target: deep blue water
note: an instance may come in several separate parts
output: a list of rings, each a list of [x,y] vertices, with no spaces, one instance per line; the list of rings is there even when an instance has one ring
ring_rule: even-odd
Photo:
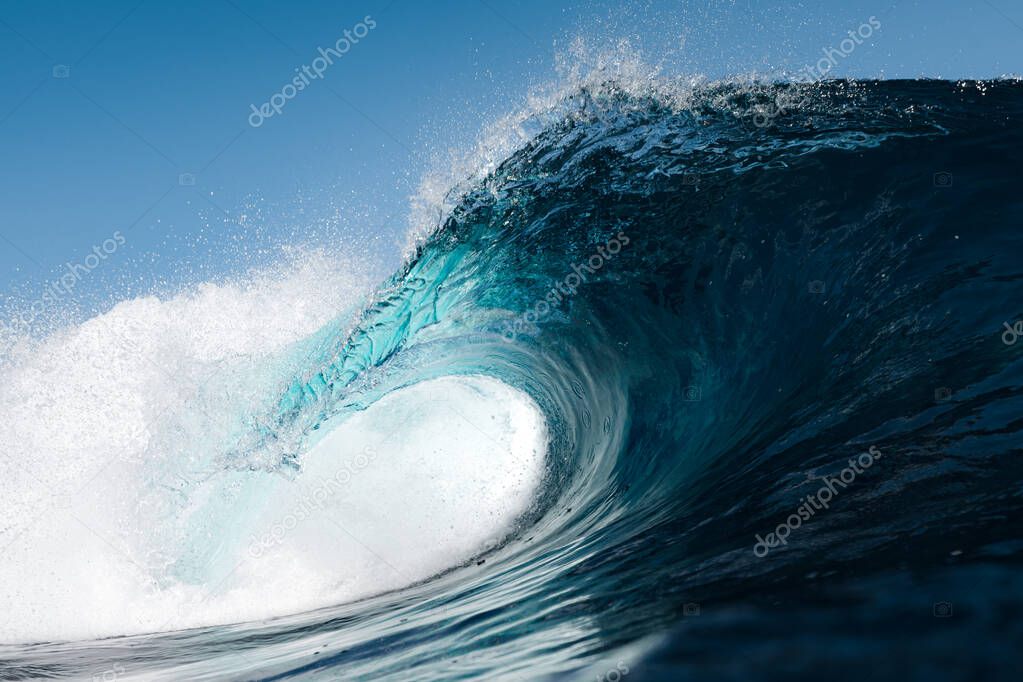
[[[127,679],[551,679],[698,680],[850,679],[947,680],[1013,679],[1023,667],[1023,337],[1023,302],[1022,88],[1018,82],[833,82],[823,84],[708,87],[686,108],[606,84],[577,93],[575,105],[465,195],[449,218],[379,292],[352,333],[332,325],[274,414],[254,418],[240,449],[279,441],[282,466],[300,466],[303,439],[331,414],[362,408],[402,385],[450,374],[489,374],[530,393],[551,424],[550,463],[539,504],[505,545],[490,556],[405,590],[278,621],[80,643],[6,647],[0,652],[4,680],[72,676],[119,662]]]

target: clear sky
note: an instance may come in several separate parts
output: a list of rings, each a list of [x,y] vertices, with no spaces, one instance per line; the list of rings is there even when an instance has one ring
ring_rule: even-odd
[[[627,38],[652,63],[663,63],[670,72],[704,74],[712,78],[738,73],[799,70],[874,16],[881,27],[831,72],[836,76],[980,78],[1023,73],[1023,4],[1016,0],[850,0],[832,3],[765,0],[586,1],[528,0],[277,2],[258,0],[55,2],[48,0],[3,1],[0,7],[0,292],[5,304],[37,298],[42,287],[119,233],[117,248],[72,294],[76,298],[119,296],[229,272],[260,261],[259,249],[285,242],[332,243],[335,247],[369,250],[390,263],[396,263],[405,232],[408,201],[432,160],[450,150],[467,149],[484,124],[521,105],[532,86],[555,79],[555,58],[575,36],[598,48]],[[263,120],[252,112],[278,93],[279,112]],[[317,48],[345,49],[325,67]],[[302,91],[285,89],[296,77],[303,82]]]

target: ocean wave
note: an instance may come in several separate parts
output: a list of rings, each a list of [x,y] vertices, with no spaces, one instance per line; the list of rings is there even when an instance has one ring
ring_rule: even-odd
[[[425,182],[405,265],[375,291],[351,286],[342,305],[299,307],[318,292],[339,290],[336,270],[306,279],[310,289],[278,283],[258,291],[211,288],[185,301],[132,301],[21,354],[5,366],[3,443],[21,443],[24,466],[6,484],[4,522],[46,523],[45,538],[12,542],[0,581],[4,639],[50,641],[175,630],[120,639],[143,674],[212,679],[243,664],[265,676],[448,679],[630,669],[630,680],[715,672],[744,678],[773,660],[762,639],[785,611],[785,642],[811,642],[785,663],[796,674],[836,660],[863,671],[902,650],[931,651],[960,636],[989,644],[943,665],[944,673],[1000,666],[1019,627],[983,615],[981,604],[1018,602],[1014,567],[1018,567],[1020,355],[1000,337],[1023,314],[1013,295],[1021,275],[1015,161],[1023,103],[1019,82],[847,81],[792,83],[678,81],[625,59],[588,68],[510,119],[459,183]],[[115,663],[110,640],[3,650],[11,665],[39,669],[56,646],[81,670]],[[117,474],[48,521],[39,521],[33,490],[76,490],[112,454]],[[143,352],[118,355],[122,369],[80,376],[82,360],[144,327]],[[854,659],[841,645],[864,629],[900,633]],[[970,604],[953,628],[934,631],[937,603]],[[40,568],[47,588],[14,590],[12,578]],[[159,627],[144,614],[177,614]]]

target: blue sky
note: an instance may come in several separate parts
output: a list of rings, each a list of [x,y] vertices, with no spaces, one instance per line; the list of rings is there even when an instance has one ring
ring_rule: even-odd
[[[1010,0],[851,0],[839,3],[744,0],[649,2],[558,2],[554,0],[434,2],[384,1],[275,3],[258,0],[59,2],[0,2],[0,293],[5,304],[32,299],[70,263],[79,263],[117,231],[124,242],[72,295],[97,306],[120,297],[229,272],[259,262],[264,247],[283,242],[310,242],[369,252],[396,264],[410,196],[432,159],[450,149],[467,149],[484,124],[518,107],[533,86],[554,79],[555,56],[577,35],[596,48],[626,39],[669,71],[701,73],[713,78],[741,72],[801,69],[874,15],[883,27],[835,69],[833,75],[861,77],[987,77],[1023,73],[1023,4]],[[349,30],[350,48],[258,128],[248,124],[252,106],[267,102],[328,47],[334,46]]]

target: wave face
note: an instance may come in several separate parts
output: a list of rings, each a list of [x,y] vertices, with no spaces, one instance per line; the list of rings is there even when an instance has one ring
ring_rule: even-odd
[[[332,462],[363,454],[292,546],[285,562],[266,565],[245,541],[223,542],[158,574],[175,589],[198,584],[202,603],[230,604],[195,622],[176,620],[171,633],[74,643],[5,647],[0,654],[10,679],[122,668],[126,677],[212,679],[398,679],[539,678],[574,673],[631,679],[758,679],[803,676],[833,667],[886,678],[927,674],[929,679],[999,678],[1019,665],[1023,504],[1021,437],[1023,232],[1017,156],[1023,148],[1023,90],[1018,82],[830,82],[812,85],[702,86],[680,98],[629,88],[609,79],[573,91],[531,140],[458,197],[450,214],[357,314],[340,316],[278,353],[272,378],[255,382],[266,397],[225,418],[214,477],[230,476],[240,507],[221,511],[195,499],[204,484],[183,491],[204,522],[172,535],[180,545],[203,533],[248,539],[260,514],[280,515],[287,486],[331,479]],[[357,544],[376,539],[379,563],[324,548],[331,521],[366,517],[358,501],[384,500]],[[247,549],[248,582],[231,583],[238,606],[222,600],[204,566],[230,568]],[[341,565],[339,585],[323,577]]]

